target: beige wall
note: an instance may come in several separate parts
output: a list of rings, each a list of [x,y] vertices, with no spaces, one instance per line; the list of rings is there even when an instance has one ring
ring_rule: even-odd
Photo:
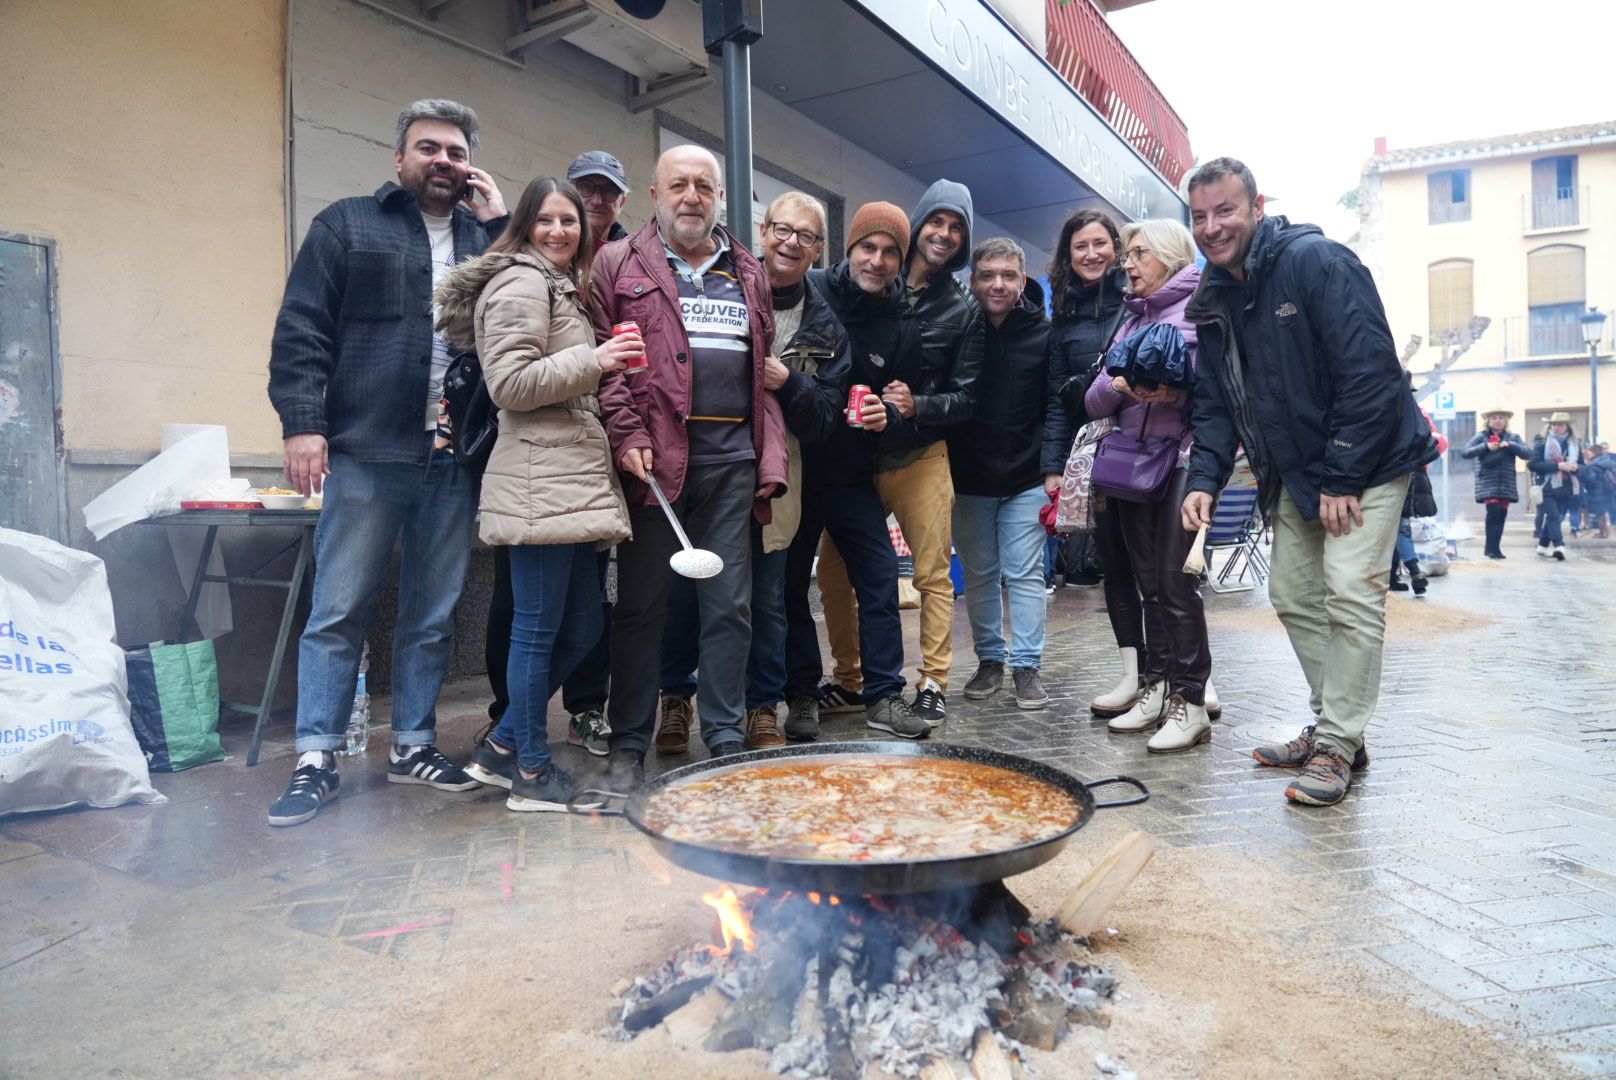
[[[1609,313],[1616,308],[1616,144],[1546,148],[1515,157],[1459,162],[1384,174],[1380,179],[1379,215],[1365,230],[1377,240],[1365,253],[1377,273],[1394,335],[1400,344],[1416,333],[1428,340],[1409,366],[1416,372],[1428,371],[1439,359],[1439,349],[1430,342],[1427,268],[1431,263],[1460,257],[1473,260],[1474,311],[1493,320],[1485,335],[1453,368],[1446,386],[1454,391],[1457,411],[1511,408],[1520,427],[1528,409],[1587,408],[1590,394],[1588,364],[1574,354],[1561,360],[1525,359],[1527,303],[1527,253],[1548,244],[1572,244],[1586,248],[1586,303]],[[1523,214],[1523,201],[1532,191],[1532,160],[1552,154],[1579,155],[1577,185],[1587,194],[1579,227],[1531,231],[1529,210]],[[1447,168],[1470,168],[1472,213],[1470,221],[1431,225],[1428,220],[1428,175]],[[1616,435],[1616,365],[1608,361],[1616,317],[1606,323],[1601,382],[1603,436]],[[1514,348],[1506,363],[1506,338]]]
[[[0,228],[53,237],[58,246],[65,441],[70,451],[156,450],[162,421],[228,423],[233,451],[278,451],[279,431],[265,394],[268,340],[285,275],[282,169],[284,15],[281,0],[159,0],[50,3],[11,0],[0,5],[0,70],[8,74],[4,99],[6,151],[0,158]]]

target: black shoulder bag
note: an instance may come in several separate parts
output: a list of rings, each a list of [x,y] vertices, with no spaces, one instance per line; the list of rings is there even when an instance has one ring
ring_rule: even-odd
[[[484,472],[498,436],[498,412],[489,395],[479,358],[473,350],[455,354],[445,373],[442,392],[451,426],[451,453],[458,464],[479,476]]]

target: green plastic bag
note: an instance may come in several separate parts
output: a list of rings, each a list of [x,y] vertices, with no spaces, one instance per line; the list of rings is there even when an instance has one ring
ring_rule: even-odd
[[[132,724],[151,771],[178,771],[225,758],[218,732],[220,700],[216,657],[212,640],[183,644],[154,643],[142,649],[130,650],[126,656]]]

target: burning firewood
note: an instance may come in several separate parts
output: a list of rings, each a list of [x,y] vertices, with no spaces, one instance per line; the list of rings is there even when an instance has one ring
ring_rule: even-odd
[[[1062,927],[1073,935],[1087,939],[1103,926],[1107,912],[1153,857],[1155,844],[1145,832],[1135,830],[1129,833],[1112,849],[1067,898],[1059,910],[1057,920]]]
[[[688,1049],[700,1048],[711,1029],[730,1002],[728,996],[718,989],[710,988],[670,1014],[662,1023],[675,1043]]]
[[[972,1076],[977,1080],[1014,1080],[1009,1057],[1000,1046],[995,1035],[991,1030],[984,1028],[978,1031],[972,1046],[970,1065]]]

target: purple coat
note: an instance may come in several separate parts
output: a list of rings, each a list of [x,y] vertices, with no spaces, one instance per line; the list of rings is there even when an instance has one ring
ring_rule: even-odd
[[[1178,327],[1189,348],[1192,366],[1196,360],[1197,326],[1185,318],[1185,309],[1200,280],[1200,269],[1191,263],[1171,276],[1158,290],[1147,297],[1129,296],[1124,302],[1129,314],[1119,329],[1115,340],[1121,342],[1147,325],[1164,322]],[[1122,431],[1138,436],[1146,419],[1147,406],[1120,393],[1113,387],[1113,377],[1101,369],[1085,395],[1085,406],[1091,420],[1116,415]],[[1188,391],[1179,391],[1180,399],[1177,403],[1157,403],[1148,407],[1148,428],[1141,433],[1147,436],[1174,436],[1189,429],[1191,403]],[[1186,452],[1190,444],[1187,438],[1184,443]]]

